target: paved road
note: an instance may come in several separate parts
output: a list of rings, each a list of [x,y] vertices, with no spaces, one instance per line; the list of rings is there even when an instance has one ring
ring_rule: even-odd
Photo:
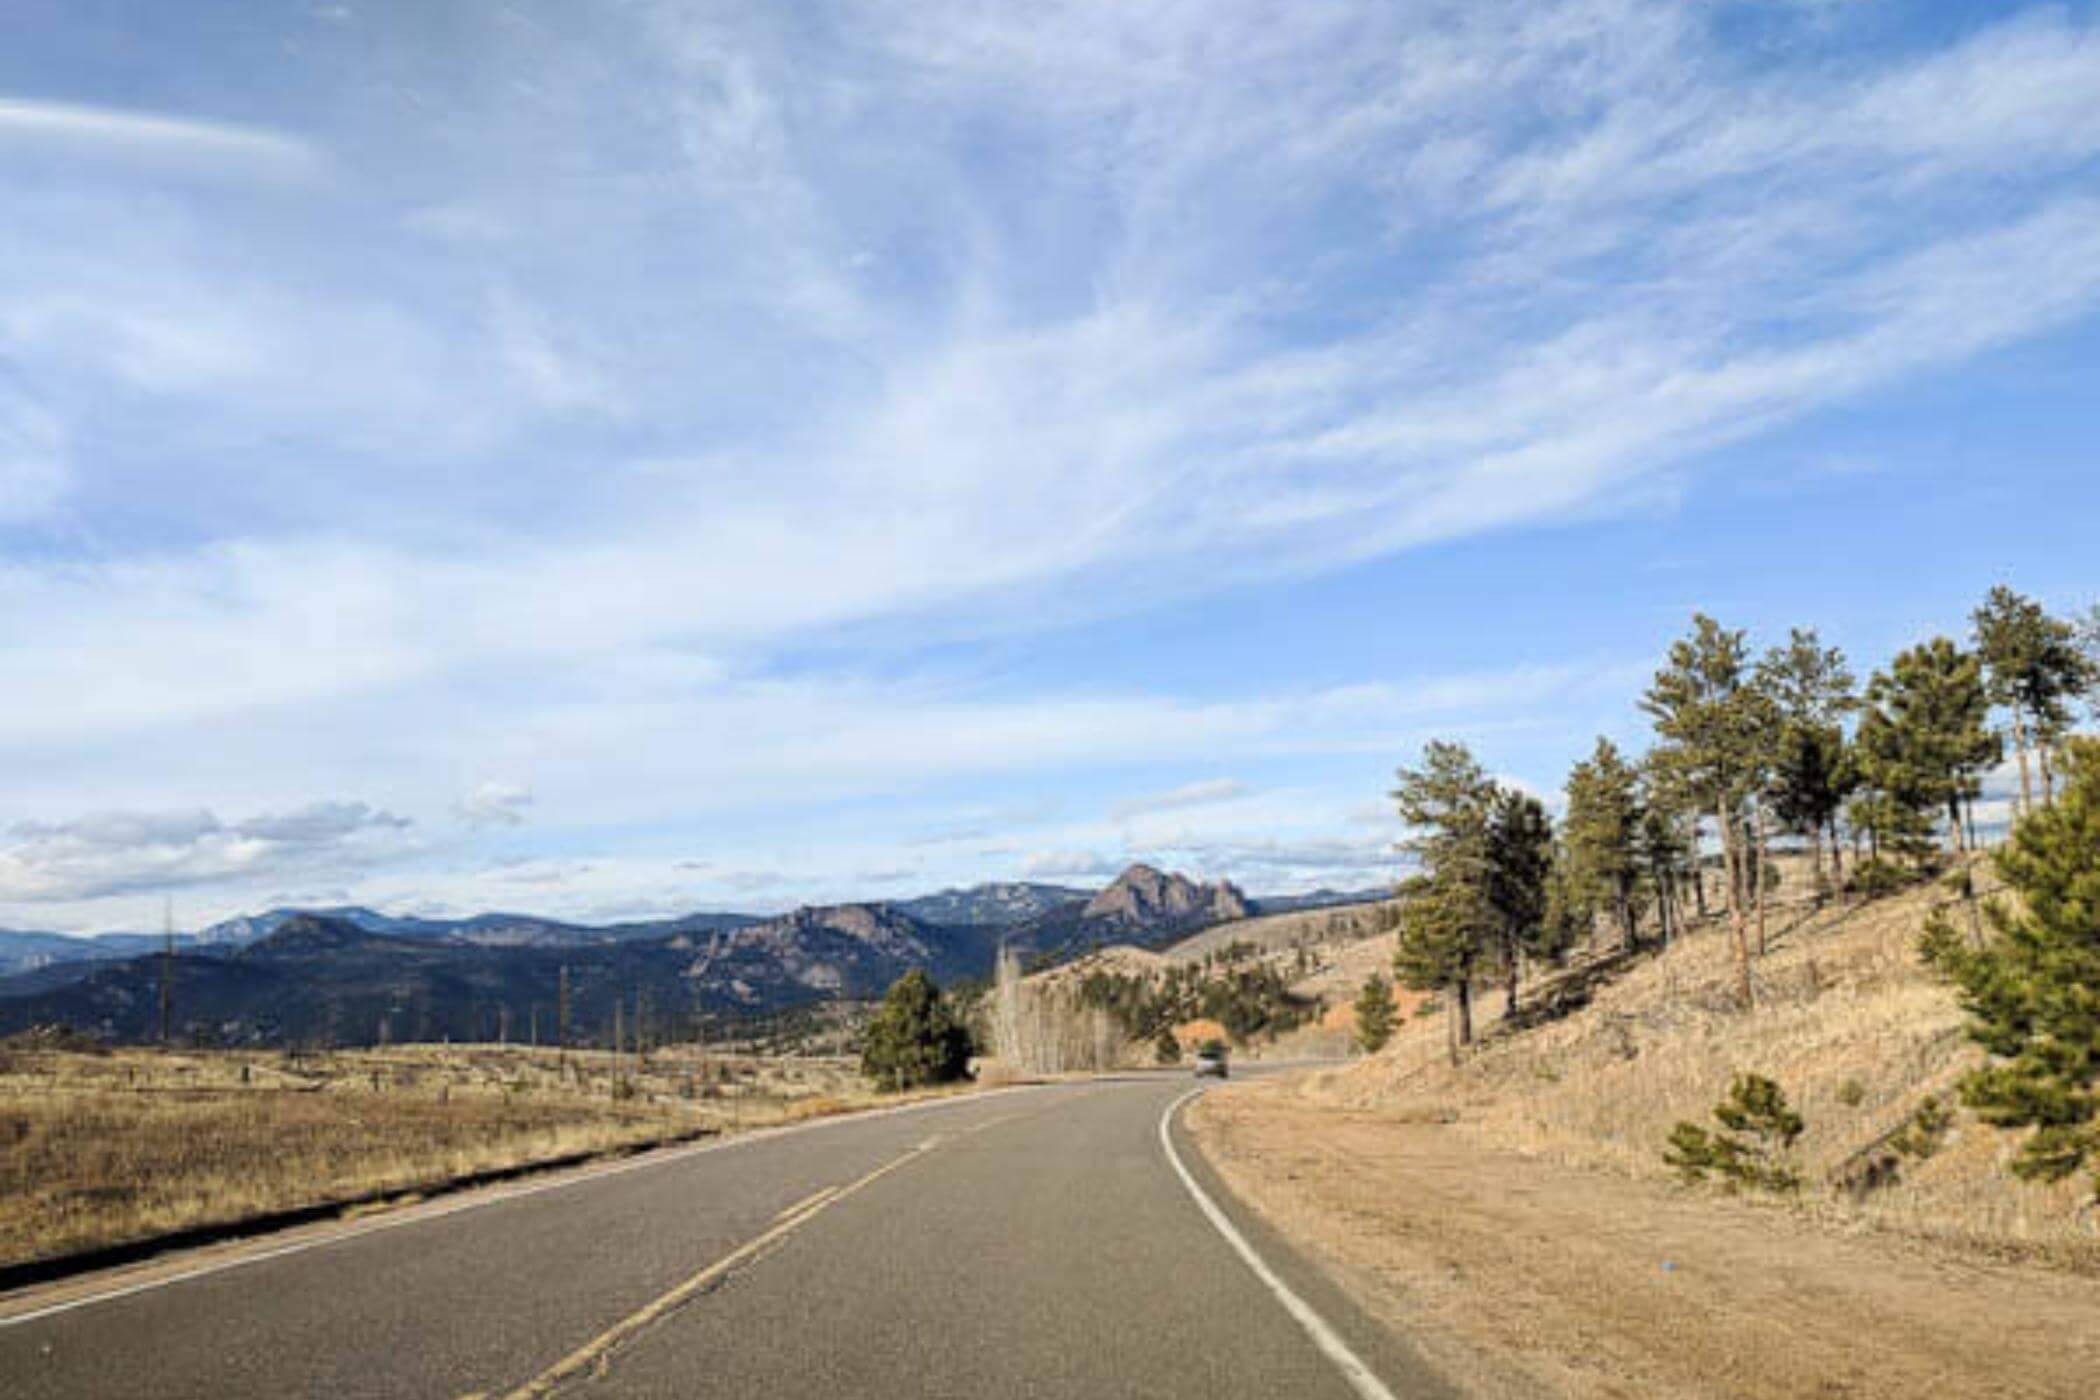
[[[0,1320],[0,1392],[12,1397],[527,1396],[1201,1397],[1205,1400],[1359,1400],[1381,1384],[1399,1398],[1449,1394],[1414,1358],[1237,1209],[1177,1131],[1176,1152],[1300,1307],[1297,1316],[1206,1215],[1169,1160],[1160,1121],[1190,1084],[1178,1074],[1016,1090],[648,1159],[617,1170],[403,1221],[37,1317]],[[1349,1378],[1351,1355],[1377,1380]]]

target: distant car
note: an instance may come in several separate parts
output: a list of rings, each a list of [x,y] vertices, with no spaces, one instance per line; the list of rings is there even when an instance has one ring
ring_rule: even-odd
[[[1198,1051],[1194,1059],[1194,1075],[1199,1078],[1209,1076],[1225,1079],[1229,1074],[1226,1053],[1223,1049],[1206,1046]]]

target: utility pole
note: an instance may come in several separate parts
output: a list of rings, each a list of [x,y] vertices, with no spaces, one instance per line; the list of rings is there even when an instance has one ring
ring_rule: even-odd
[[[159,1042],[164,1051],[170,1046],[174,947],[172,916],[172,898],[164,899],[164,936],[160,970],[159,1001]]]
[[[559,1048],[559,1063],[561,1076],[566,1078],[568,1067],[568,1051],[570,1035],[570,994],[568,965],[564,964],[559,968],[557,1022],[557,1032]]]

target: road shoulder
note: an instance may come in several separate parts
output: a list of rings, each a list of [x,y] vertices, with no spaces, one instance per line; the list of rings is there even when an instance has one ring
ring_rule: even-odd
[[[1185,1117],[1193,1143],[1237,1198],[1320,1265],[1381,1324],[1412,1339],[1435,1366],[1475,1396],[1705,1394],[1756,1397],[1816,1395],[2058,1397],[2085,1393],[2100,1357],[2100,1283],[2043,1268],[1965,1260],[1883,1236],[1836,1236],[1789,1211],[1572,1169],[1489,1149],[1448,1127],[1304,1104],[1285,1080],[1231,1086],[1194,1102]]]

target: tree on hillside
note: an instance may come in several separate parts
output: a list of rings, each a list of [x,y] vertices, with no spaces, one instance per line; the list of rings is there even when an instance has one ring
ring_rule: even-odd
[[[1765,798],[1784,829],[1809,838],[1817,897],[1827,889],[1823,860],[1824,836],[1829,832],[1833,854],[1838,848],[1834,825],[1857,778],[1848,757],[1842,719],[1857,706],[1854,678],[1840,649],[1824,647],[1814,630],[1793,629],[1786,647],[1773,647],[1759,663],[1756,677],[1773,710]]]
[[[1868,709],[1858,733],[1862,776],[1897,808],[1944,810],[1949,824],[1949,848],[1958,852],[1965,848],[1962,804],[1980,790],[1980,777],[2002,756],[2002,742],[1988,724],[1989,703],[1981,660],[1942,636],[1898,654],[1888,671],[1874,675],[1867,690]]]
[[[971,1046],[967,1030],[954,1016],[945,998],[927,973],[915,968],[894,982],[866,1029],[862,1057],[862,1073],[882,1088],[896,1091],[965,1078]]]
[[[1688,881],[1697,889],[1702,885],[1691,860],[1695,847],[1694,837],[1686,833],[1693,817],[1653,765],[1642,765],[1636,799],[1642,816],[1636,834],[1636,856],[1639,870],[1654,893],[1661,940],[1666,947],[1681,923],[1678,905],[1678,888]],[[1704,913],[1702,896],[1698,905]]]
[[[1449,1056],[1454,1065],[1472,1039],[1471,982],[1492,925],[1492,915],[1479,884],[1421,874],[1404,882],[1394,968],[1397,981],[1413,990],[1437,992],[1446,1002]]]
[[[1471,983],[1496,934],[1499,925],[1490,896],[1491,834],[1495,786],[1463,744],[1435,741],[1426,746],[1421,768],[1400,770],[1393,797],[1410,834],[1401,847],[1417,858],[1423,872],[1404,883],[1395,970],[1403,984],[1415,989],[1448,992],[1451,1057],[1472,1040]]]
[[[1641,866],[1640,842],[1643,817],[1637,772],[1608,739],[1599,737],[1591,757],[1575,764],[1566,784],[1567,814],[1564,823],[1569,888],[1583,904],[1609,908],[1627,949],[1638,942],[1634,897]]]
[[[1641,701],[1662,740],[1653,758],[1671,775],[1671,781],[1714,817],[1727,880],[1729,913],[1736,958],[1738,994],[1746,1007],[1754,1001],[1745,905],[1747,857],[1739,824],[1741,805],[1753,787],[1756,770],[1755,742],[1760,725],[1760,704],[1751,684],[1743,632],[1726,630],[1708,616],[1695,614],[1691,635],[1676,642]]]
[[[2050,749],[2070,726],[2070,702],[2090,686],[2094,674],[2078,643],[2078,631],[2072,623],[2053,617],[2032,600],[2002,585],[1993,588],[1984,603],[1972,614],[1974,639],[1987,676],[1989,702],[2008,711],[2021,781],[2021,812],[2033,809],[2033,793],[2029,765],[2030,748],[2038,753],[2042,767],[2044,802],[2051,797]]]
[[[1956,982],[1970,1020],[1967,1032],[1993,1056],[1993,1063],[1966,1076],[1962,1097],[1988,1122],[2005,1127],[2034,1127],[2013,1168],[2024,1177],[2056,1180],[2100,1156],[2100,911],[2100,739],[2077,738],[2065,750],[2066,790],[2062,801],[2020,819],[1997,859],[2000,871],[2021,897],[2017,912],[1994,901],[1985,908],[1995,934],[1982,949],[1972,949],[1944,918],[1936,915],[1922,942],[1928,958]]]
[[[1566,950],[1559,927],[1548,918],[1555,835],[1543,805],[1533,796],[1508,788],[1497,788],[1491,803],[1489,830],[1488,897],[1496,921],[1495,952],[1501,964],[1507,995],[1505,1015],[1514,1015],[1518,1006],[1522,968],[1526,959],[1557,960]]]
[[[2100,604],[2094,604],[2076,622],[2077,645],[2085,663],[2086,682],[2083,693],[2088,700],[2092,718],[2100,722]]]
[[[1354,1036],[1358,1044],[1368,1053],[1375,1053],[1388,1043],[1394,1029],[1396,1008],[1391,986],[1383,975],[1373,972],[1364,983],[1354,1004],[1355,1025]]]

